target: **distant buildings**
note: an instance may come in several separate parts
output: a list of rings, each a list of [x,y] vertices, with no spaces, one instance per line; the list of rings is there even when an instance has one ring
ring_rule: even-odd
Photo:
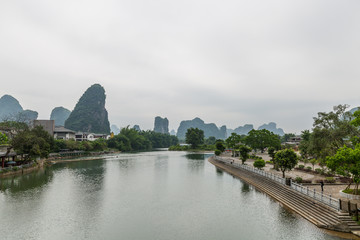
[[[55,139],[61,139],[65,140],[74,139],[75,141],[75,132],[71,130],[64,128],[66,127],[60,126],[56,126],[54,131],[54,135],[53,135]]]
[[[62,126],[55,126],[55,121],[53,120],[34,120],[33,123],[33,127],[38,126],[42,126],[44,129],[46,131],[52,136],[56,139],[68,140],[72,139],[78,141],[94,141],[101,138],[104,139],[109,139],[111,135],[105,134],[100,134],[81,132],[76,132],[66,128]]]

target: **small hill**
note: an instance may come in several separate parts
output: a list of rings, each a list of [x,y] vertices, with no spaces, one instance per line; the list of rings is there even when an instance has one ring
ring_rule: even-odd
[[[234,132],[239,135],[247,135],[248,133],[249,132],[254,129],[254,128],[252,124],[245,124],[244,126],[240,126],[229,132],[228,131],[228,136],[230,136],[232,132]]]
[[[120,133],[120,130],[118,126],[114,124],[112,124],[110,128],[111,132],[112,132],[116,135]]]
[[[0,98],[0,122],[9,120],[23,122],[28,124],[32,122],[32,120],[36,120],[38,116],[38,112],[31,110],[23,110],[23,109],[18,100],[13,97],[9,95],[5,95]]]
[[[135,130],[140,132],[141,130],[140,126],[139,125],[135,125],[134,124],[133,129],[135,129]]]
[[[169,122],[167,118],[162,118],[158,116],[156,118],[155,116],[154,127],[154,132],[162,133],[165,134],[169,134],[169,132],[168,125],[169,127]]]
[[[54,120],[56,126],[64,126],[66,121],[70,115],[71,111],[61,106],[62,107],[57,107],[53,109],[50,116],[50,120]]]
[[[265,129],[278,135],[281,136],[285,135],[284,131],[282,130],[284,129],[278,128],[277,129],[277,124],[273,122],[268,123],[270,124],[264,124],[259,127],[258,130]]]
[[[206,123],[202,120],[199,118],[193,118],[195,119],[191,120],[182,121],[177,131],[177,137],[180,139],[185,139],[185,136],[188,128],[198,128],[204,131],[205,138],[211,137],[212,136],[218,139],[225,139],[226,137],[226,126],[223,126],[219,129],[214,123]]]
[[[0,121],[7,120],[9,120],[6,118],[12,118],[19,114],[19,113],[23,111],[23,109],[18,100],[13,97],[10,95],[5,95],[0,98]]]
[[[106,97],[104,88],[99,84],[95,84],[86,90],[86,91],[81,97],[69,117],[65,122],[65,128],[67,128],[75,131],[88,132],[107,134],[111,133],[110,132],[110,126],[108,118],[108,113],[105,107],[105,101]]]

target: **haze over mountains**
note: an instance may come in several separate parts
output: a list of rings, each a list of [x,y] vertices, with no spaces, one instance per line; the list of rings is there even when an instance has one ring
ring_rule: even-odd
[[[55,121],[55,125],[64,126],[72,130],[77,131],[100,133],[107,133],[114,132],[115,134],[119,133],[120,128],[113,124],[110,130],[110,124],[108,118],[108,113],[105,107],[105,99],[106,101],[105,89],[99,84],[94,84],[86,90],[79,100],[72,112],[64,107],[57,107],[52,110],[50,119]],[[206,138],[213,136],[218,139],[225,139],[234,132],[240,135],[245,135],[254,128],[253,124],[246,124],[233,129],[229,129],[224,125],[219,127],[214,123],[207,123],[198,117],[191,120],[182,120],[176,132],[173,130],[169,131],[169,120],[165,117],[156,116],[154,122],[154,131],[167,134],[177,135],[179,139],[185,139],[185,134],[188,128],[198,128],[203,130]],[[37,119],[37,112],[30,110],[24,110],[18,101],[13,97],[9,95],[4,95],[0,100],[0,120],[6,120],[7,118],[15,116],[30,119]],[[276,123],[270,122],[271,123],[261,125],[256,129],[266,129],[281,136],[285,134],[283,128],[278,128]],[[134,128],[140,131],[140,125],[134,125]],[[349,111],[353,112],[358,108],[354,108]]]

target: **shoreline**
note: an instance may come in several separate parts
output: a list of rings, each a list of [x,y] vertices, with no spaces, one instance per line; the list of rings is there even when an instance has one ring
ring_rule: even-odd
[[[220,163],[213,158],[215,157],[211,157],[207,160],[217,168],[251,185],[260,192],[265,193],[269,197],[279,203],[280,205],[306,220],[310,222],[319,228],[327,232],[331,235],[340,237],[348,239],[355,239],[359,240],[360,238],[356,233],[349,231],[344,231],[344,229],[340,229],[336,228],[338,226],[329,226],[320,224],[314,217],[301,211],[301,209],[297,209],[290,204],[281,197],[277,196],[274,192],[261,186],[261,184],[254,181],[250,177],[246,176],[236,169],[236,168]],[[316,204],[319,205],[321,204]]]

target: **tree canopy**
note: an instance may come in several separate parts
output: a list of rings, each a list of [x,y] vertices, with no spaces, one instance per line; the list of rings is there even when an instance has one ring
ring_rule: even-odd
[[[240,159],[242,160],[242,164],[244,164],[246,160],[250,157],[249,154],[250,153],[252,149],[249,147],[245,145],[240,145],[239,147]]]
[[[278,151],[275,155],[274,162],[277,166],[282,172],[283,174],[283,178],[285,178],[285,171],[287,171],[291,170],[295,167],[297,163],[297,158],[298,160],[296,153],[291,149],[285,149]]]
[[[228,148],[232,149],[232,155],[234,156],[235,149],[236,149],[239,144],[240,144],[242,139],[241,135],[239,135],[235,133],[231,133],[231,137],[230,135],[225,141]]]
[[[197,128],[189,128],[186,133],[186,143],[191,144],[191,147],[194,149],[198,147],[200,145],[204,143],[204,131]]]
[[[341,175],[346,177],[350,176],[355,184],[355,194],[359,193],[358,192],[358,188],[360,181],[360,144],[359,144],[353,149],[349,147],[345,146],[339,149],[338,150],[334,156],[328,157],[326,162],[328,167],[332,170]]]
[[[7,138],[6,134],[0,132],[0,145],[5,144],[8,142],[8,138]]]
[[[260,129],[262,130],[251,130],[248,135],[248,136],[245,137],[244,142],[253,149],[255,150],[259,150],[264,153],[264,149],[268,147],[273,147],[276,149],[280,149],[281,145],[279,136],[265,129]]]
[[[324,164],[326,157],[334,155],[337,151],[340,148],[351,143],[349,139],[359,135],[359,129],[351,123],[352,117],[351,113],[346,111],[349,105],[339,105],[333,107],[333,111],[327,113],[323,112],[319,112],[317,117],[314,118],[313,128],[313,132],[304,131],[302,135],[302,141],[300,145],[300,149],[303,156],[311,156],[318,159],[322,165]]]
[[[54,147],[54,140],[52,136],[48,132],[44,130],[42,126],[37,126],[32,129],[27,129],[20,132],[11,139],[11,144],[15,151],[19,154],[25,154],[26,158],[30,159],[36,157],[48,157],[48,155]]]

